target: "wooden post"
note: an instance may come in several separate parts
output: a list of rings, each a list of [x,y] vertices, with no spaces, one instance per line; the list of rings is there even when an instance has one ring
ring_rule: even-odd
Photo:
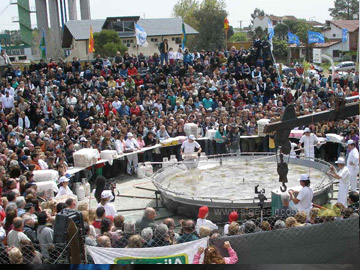
[[[69,219],[69,223],[67,235],[67,241],[70,241],[69,246],[69,260],[70,264],[81,264],[81,259],[85,260],[84,259],[84,248],[83,243],[80,239],[80,232],[77,227],[73,220]]]

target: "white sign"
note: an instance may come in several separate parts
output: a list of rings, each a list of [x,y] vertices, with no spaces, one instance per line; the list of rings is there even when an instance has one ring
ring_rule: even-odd
[[[96,264],[168,264],[192,264],[194,256],[195,256],[199,247],[203,247],[205,249],[207,246],[208,238],[204,238],[202,239],[185,243],[160,247],[148,248],[104,248],[100,247],[86,246],[86,251],[92,258]],[[202,261],[203,257],[199,260]]]
[[[316,63],[321,64],[322,60],[321,55],[321,49],[315,48],[313,50],[313,63]]]

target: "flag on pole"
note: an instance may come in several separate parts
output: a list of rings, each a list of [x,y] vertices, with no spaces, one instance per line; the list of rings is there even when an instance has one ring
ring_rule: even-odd
[[[318,32],[308,31],[308,41],[309,45],[311,43],[325,43],[325,39],[323,35],[322,34]]]
[[[274,35],[274,30],[270,19],[268,19],[268,33],[269,37],[268,35],[268,39],[272,44],[272,38]]]
[[[39,48],[41,52],[41,58],[44,59],[46,58],[47,51],[46,44],[45,35],[45,31],[43,28],[43,33],[42,38],[40,42]]]
[[[300,41],[298,36],[294,34],[293,34],[290,32],[288,32],[288,43],[291,44],[297,44],[295,45],[300,46]]]
[[[344,28],[346,29],[342,29],[342,42],[346,42],[347,40],[348,29]]]
[[[185,25],[183,21],[182,23],[182,50],[184,50],[186,45],[187,38],[185,29]]]
[[[2,49],[1,43],[0,42],[0,52]]]
[[[148,46],[147,39],[147,34],[144,29],[137,24],[135,24],[136,35],[137,45],[141,46],[146,47]]]
[[[88,52],[89,54],[95,52],[94,44],[93,29],[91,25],[90,26],[90,32],[89,45]]]
[[[229,22],[227,18],[225,16],[224,23],[224,30],[227,32],[229,28]]]

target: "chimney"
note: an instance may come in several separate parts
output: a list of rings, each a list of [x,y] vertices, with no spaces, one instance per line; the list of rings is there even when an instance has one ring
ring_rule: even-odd
[[[90,8],[90,4],[89,0],[80,0],[80,6],[81,20],[91,20]]]

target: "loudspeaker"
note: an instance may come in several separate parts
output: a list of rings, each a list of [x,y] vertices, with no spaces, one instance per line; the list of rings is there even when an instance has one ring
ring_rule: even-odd
[[[70,219],[73,220],[77,227],[79,231],[79,236],[82,236],[84,227],[83,217],[81,211],[79,211],[71,209],[66,209],[66,208],[61,211],[61,212],[57,214],[55,219],[54,234],[54,243],[67,243],[67,237],[66,237],[68,229]]]

